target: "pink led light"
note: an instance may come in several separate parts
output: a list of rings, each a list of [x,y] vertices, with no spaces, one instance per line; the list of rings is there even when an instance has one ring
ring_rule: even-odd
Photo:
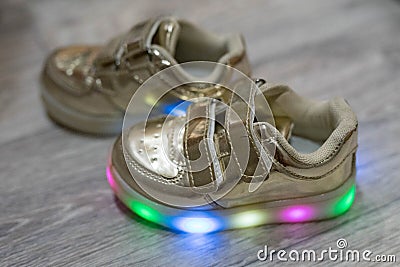
[[[312,208],[308,206],[293,206],[286,209],[282,212],[282,218],[284,221],[291,222],[301,222],[309,220],[313,218],[314,212]]]
[[[115,190],[116,186],[114,179],[111,172],[111,167],[109,166],[107,166],[106,170],[106,174],[108,182],[112,189]]]

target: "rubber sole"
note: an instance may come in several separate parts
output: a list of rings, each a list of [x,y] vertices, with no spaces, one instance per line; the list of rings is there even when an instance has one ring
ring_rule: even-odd
[[[109,163],[106,172],[108,182],[116,195],[129,209],[144,219],[176,231],[191,233],[206,233],[224,230],[249,227],[267,224],[282,223],[294,223],[324,220],[338,216],[346,212],[351,206],[354,200],[355,194],[355,176],[348,178],[345,183],[338,188],[332,191],[318,195],[308,197],[267,202],[248,205],[226,209],[204,210],[189,210],[176,208],[164,205],[150,200],[131,188],[120,176],[114,167]]]
[[[102,135],[116,135],[122,132],[123,117],[111,117],[113,118],[105,117],[93,116],[89,114],[83,114],[64,105],[51,96],[47,91],[45,87],[51,86],[55,86],[51,80],[44,74],[42,74],[42,86],[41,91],[42,101],[50,118],[57,123],[70,129],[89,134]]]

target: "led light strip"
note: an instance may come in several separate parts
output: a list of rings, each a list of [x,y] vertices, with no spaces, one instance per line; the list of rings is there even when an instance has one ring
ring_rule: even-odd
[[[233,212],[229,209],[221,210],[209,210],[205,211],[199,210],[186,210],[176,209],[158,205],[159,209],[151,207],[152,203],[137,193],[137,198],[124,191],[123,187],[114,177],[111,165],[106,170],[107,179],[112,189],[123,202],[127,206],[135,213],[139,216],[148,221],[165,226],[172,229],[188,233],[208,233],[227,229],[242,228],[271,223],[294,223],[310,221],[333,217],[340,215],[347,211],[351,206],[355,197],[355,186],[354,181],[351,181],[349,189],[340,197],[310,204],[305,204],[282,206],[270,207],[263,209],[256,208],[252,210],[248,210],[252,205],[239,209],[239,212]],[[149,202],[149,205],[145,204],[145,201]]]

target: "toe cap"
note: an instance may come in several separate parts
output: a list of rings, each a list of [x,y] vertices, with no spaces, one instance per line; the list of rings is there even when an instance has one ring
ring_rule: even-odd
[[[77,93],[86,91],[90,86],[90,80],[88,80],[88,76],[95,58],[100,50],[100,47],[84,46],[69,46],[71,47],[60,48],[56,50],[48,57],[45,68],[45,73],[58,85],[67,90]]]

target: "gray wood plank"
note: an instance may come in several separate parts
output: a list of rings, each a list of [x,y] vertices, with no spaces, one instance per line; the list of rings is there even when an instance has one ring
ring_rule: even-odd
[[[338,238],[346,238],[352,248],[370,249],[376,253],[396,254],[400,258],[399,218],[400,184],[397,173],[400,160],[400,104],[400,19],[400,2],[392,0],[284,1],[183,1],[72,1],[19,1],[5,0],[0,3],[0,175],[1,182],[0,193],[0,264],[7,266],[26,265],[149,266],[221,266],[266,265],[257,261],[256,252],[265,245],[278,249],[318,249],[333,246]],[[249,56],[254,66],[254,76],[265,77],[272,83],[287,83],[302,95],[324,99],[339,95],[345,97],[356,111],[360,121],[357,182],[358,192],[354,206],[346,215],[330,221],[291,225],[273,225],[218,233],[202,236],[173,233],[144,221],[131,213],[114,197],[106,182],[104,172],[107,152],[114,138],[94,138],[74,133],[58,127],[48,120],[40,104],[38,79],[45,56],[55,47],[76,43],[90,43],[103,42],[117,33],[129,29],[135,22],[163,13],[176,14],[217,32],[242,31],[246,39]]]

